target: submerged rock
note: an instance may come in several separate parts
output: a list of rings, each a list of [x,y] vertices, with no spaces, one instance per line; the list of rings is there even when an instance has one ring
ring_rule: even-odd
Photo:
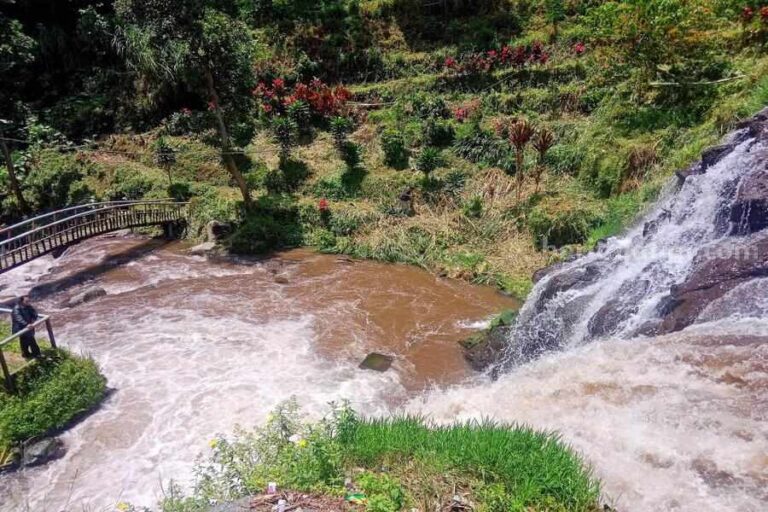
[[[31,467],[43,464],[62,457],[65,453],[64,443],[59,438],[46,438],[24,447],[21,464],[25,467]]]
[[[503,360],[505,353],[509,347],[513,327],[508,325],[500,325],[484,332],[476,334],[461,343],[465,350],[464,355],[465,359],[475,371],[483,372],[494,366]]]
[[[367,355],[365,359],[360,363],[359,368],[383,372],[388,370],[391,366],[394,360],[394,358],[390,356],[374,352]]]
[[[107,295],[107,291],[102,288],[97,286],[92,286],[73,296],[65,303],[65,307],[72,308],[85,303],[90,302],[99,298]]]

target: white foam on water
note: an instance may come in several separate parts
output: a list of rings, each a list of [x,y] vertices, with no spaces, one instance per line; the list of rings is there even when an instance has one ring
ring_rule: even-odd
[[[481,330],[489,328],[491,324],[492,318],[480,320],[462,320],[457,322],[457,326],[464,329],[471,330]]]
[[[79,340],[72,348],[95,356],[109,382],[117,391],[98,412],[62,436],[69,450],[64,458],[42,468],[23,471],[22,477],[0,482],[4,498],[0,510],[12,512],[25,506],[34,511],[57,511],[68,506],[75,511],[84,506],[99,510],[123,500],[139,505],[154,506],[160,496],[160,481],[173,478],[188,484],[196,455],[207,450],[207,443],[215,433],[230,434],[237,422],[247,427],[262,424],[266,414],[280,402],[295,395],[306,412],[316,415],[326,411],[328,401],[349,398],[357,410],[381,414],[387,411],[387,397],[405,395],[395,373],[362,372],[347,361],[329,361],[318,357],[313,349],[315,335],[312,315],[300,315],[288,320],[249,321],[239,311],[224,319],[205,314],[210,303],[231,300],[212,293],[179,303],[176,308],[151,306],[139,293],[132,304],[88,321],[88,330],[65,324],[59,330],[60,340]]]
[[[0,297],[6,297],[10,298],[25,294],[37,281],[41,276],[48,274],[56,261],[52,256],[48,255],[36,259],[21,266],[8,271],[0,275]]]
[[[708,329],[699,325],[700,331],[661,338],[624,341],[605,340],[561,353],[556,353],[505,374],[496,381],[479,380],[472,385],[433,391],[409,403],[408,411],[424,413],[439,421],[487,417],[556,430],[591,462],[604,484],[605,497],[622,511],[645,512],[671,511],[690,512],[764,512],[768,507],[768,379],[764,371],[768,353],[768,344],[743,346],[723,344],[705,347],[696,342]],[[768,335],[766,324],[747,323],[742,326],[745,333]],[[729,332],[725,326],[710,326],[708,330]]]

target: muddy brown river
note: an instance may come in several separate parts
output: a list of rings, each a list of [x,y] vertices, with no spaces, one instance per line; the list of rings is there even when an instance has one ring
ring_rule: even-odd
[[[187,480],[196,455],[204,451],[215,433],[228,433],[237,425],[258,425],[277,403],[295,395],[309,414],[323,412],[328,401],[349,399],[359,411],[371,414],[386,413],[426,389],[460,382],[471,375],[457,342],[481,327],[495,313],[519,304],[491,289],[435,277],[414,267],[366,262],[296,249],[263,261],[215,262],[189,255],[184,244],[134,238],[100,238],[75,246],[59,259],[40,260],[0,277],[5,287],[0,296],[11,296],[35,287],[38,308],[52,315],[59,343],[96,358],[115,393],[99,411],[63,436],[69,450],[65,458],[43,467],[0,478],[1,510],[78,510],[82,507],[106,508],[120,500],[153,506],[160,494],[159,482],[171,478]],[[71,310],[62,306],[67,297],[92,284],[103,287],[109,295]],[[375,351],[395,356],[393,367],[383,374],[357,368],[368,353]]]
[[[556,430],[591,463],[604,484],[604,499],[622,512],[766,512],[768,501],[768,318],[738,315],[698,325],[666,337],[599,341],[553,353],[491,380],[467,370],[456,342],[481,327],[494,312],[518,305],[493,290],[438,278],[411,267],[355,261],[303,251],[288,252],[267,260],[240,263],[210,261],[187,254],[185,245],[134,238],[101,238],[74,247],[58,260],[42,259],[0,277],[0,296],[12,296],[35,287],[41,296],[37,306],[52,314],[60,343],[95,357],[115,392],[100,410],[63,435],[68,455],[46,466],[0,477],[0,511],[111,511],[119,500],[153,508],[162,494],[161,483],[173,479],[189,485],[196,456],[207,453],[209,439],[236,427],[260,424],[277,403],[295,394],[309,416],[324,413],[328,401],[347,399],[363,414],[384,415],[403,410],[428,415],[438,421],[486,417]],[[60,303],[87,285],[101,285],[109,294],[92,303],[66,310]],[[360,361],[371,350],[394,355],[392,370],[380,373],[357,369]]]

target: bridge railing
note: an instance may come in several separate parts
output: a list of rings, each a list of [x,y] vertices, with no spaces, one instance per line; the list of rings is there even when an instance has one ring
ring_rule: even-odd
[[[0,229],[0,241],[7,240],[31,230],[37,227],[44,226],[62,219],[71,217],[80,213],[102,209],[113,206],[144,204],[158,204],[173,203],[172,199],[158,199],[156,200],[125,200],[102,202],[90,202],[72,206],[42,214],[36,216],[6,227]]]
[[[7,228],[0,230],[0,271],[6,270],[61,247],[65,247],[79,240],[119,229],[137,226],[172,222],[183,218],[184,214],[183,210],[188,203],[177,202],[169,200],[154,200],[150,201],[119,201],[76,206],[38,216]]]

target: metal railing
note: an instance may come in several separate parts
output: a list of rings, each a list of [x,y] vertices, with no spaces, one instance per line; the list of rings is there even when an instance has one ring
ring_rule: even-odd
[[[88,204],[71,207],[40,215],[0,230],[0,273],[4,272],[36,258],[90,237],[121,229],[178,222],[186,217],[186,203],[169,200],[152,200],[150,201],[118,201]]]
[[[45,323],[48,335],[48,338],[52,348],[57,348],[55,339],[49,315],[40,314],[37,320],[22,330],[12,334],[4,339],[0,341],[0,363],[6,388],[10,392],[15,391],[15,385],[12,374],[8,366],[3,353],[3,347],[15,340],[19,338],[24,334],[33,331],[38,326]],[[5,313],[10,315],[13,309],[0,308],[0,313]]]

